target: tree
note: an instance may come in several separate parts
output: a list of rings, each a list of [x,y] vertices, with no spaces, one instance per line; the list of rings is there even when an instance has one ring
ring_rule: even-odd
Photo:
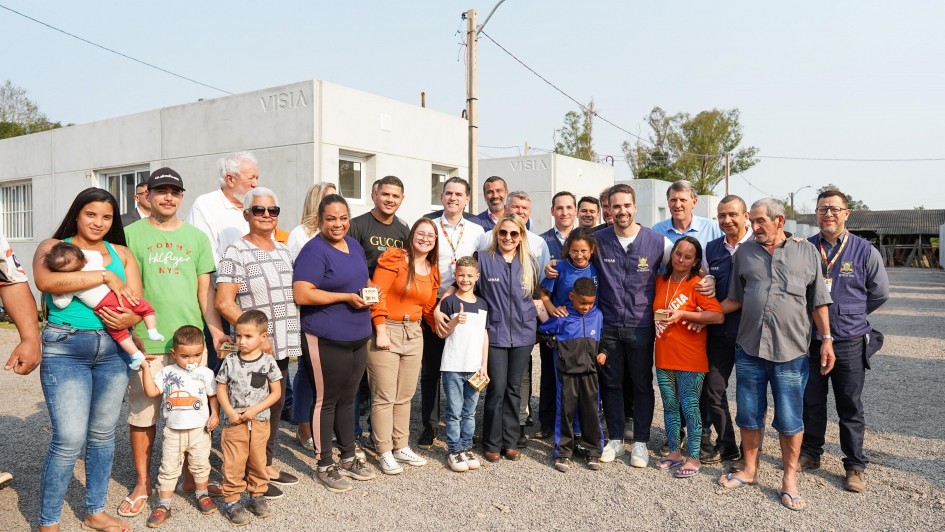
[[[593,117],[595,113],[593,99],[587,106],[582,108],[580,112],[570,111],[565,115],[564,126],[555,130],[556,137],[560,135],[560,140],[555,142],[555,153],[590,161],[594,160],[596,156],[592,146],[592,140]]]
[[[848,207],[851,211],[862,210],[871,210],[863,201],[854,199],[853,196],[848,193],[843,193],[847,197]],[[839,187],[831,183],[818,189],[817,190],[817,196],[828,190],[835,190],[840,191]]]
[[[38,105],[29,98],[25,89],[13,85],[10,80],[6,80],[0,87],[0,139],[23,135],[62,127],[60,122],[52,122],[39,109]]]
[[[638,179],[650,178],[671,181],[686,179],[693,183],[699,194],[711,194],[716,186],[725,178],[725,154],[730,153],[730,175],[746,171],[759,162],[755,156],[759,150],[754,147],[738,148],[743,138],[739,109],[703,111],[694,116],[687,113],[680,113],[670,116],[660,107],[654,107],[646,119],[652,131],[646,143],[640,140],[632,144],[628,140],[623,143],[622,148],[634,177]]]

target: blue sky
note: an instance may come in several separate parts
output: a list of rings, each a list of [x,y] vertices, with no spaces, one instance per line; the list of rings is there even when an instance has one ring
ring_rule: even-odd
[[[945,12],[942,2],[695,2],[506,0],[486,27],[486,32],[530,66],[583,103],[593,97],[601,116],[646,137],[645,117],[655,104],[672,113],[736,107],[741,110],[745,145],[756,145],[764,156],[885,159],[945,158],[945,33],[940,28]],[[426,90],[428,107],[458,116],[464,106],[464,66],[459,31],[466,28],[459,14],[474,7],[483,19],[496,1],[446,0],[311,2],[137,2],[0,0],[1,4],[88,39],[234,94],[307,79],[322,79],[416,104]],[[224,95],[97,49],[0,9],[5,48],[0,57],[0,76],[26,89],[52,120],[81,123]],[[732,191],[751,201],[767,195],[782,196],[809,184],[796,198],[800,209],[814,206],[814,188],[833,182],[874,209],[945,208],[945,162],[843,162],[764,159],[756,167],[732,180]],[[480,148],[483,157],[515,156],[526,141],[536,148],[553,148],[553,134],[574,104],[519,65],[487,39],[480,38],[480,145],[512,148]],[[598,120],[595,124],[596,152],[617,156],[627,135]],[[615,161],[618,179],[630,178],[626,163]]]

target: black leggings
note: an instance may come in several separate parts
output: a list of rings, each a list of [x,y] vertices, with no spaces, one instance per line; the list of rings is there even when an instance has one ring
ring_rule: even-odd
[[[307,374],[314,396],[311,419],[315,456],[319,466],[325,467],[332,464],[332,434],[336,436],[342,459],[352,458],[355,452],[354,437],[354,405],[359,385],[367,364],[367,338],[351,342],[339,342],[313,336],[306,333],[305,338],[309,353],[303,355],[308,370]]]

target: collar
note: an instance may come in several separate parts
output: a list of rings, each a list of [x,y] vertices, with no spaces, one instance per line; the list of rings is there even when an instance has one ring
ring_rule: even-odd
[[[559,243],[563,244],[567,237],[562,234],[557,228],[556,226],[552,226],[552,229],[553,233],[559,242]],[[573,232],[573,227],[572,230]]]
[[[745,232],[745,235],[733,246],[728,243],[727,237],[723,236],[723,243],[726,249],[730,251],[734,251],[738,249],[739,246],[749,240],[753,235],[753,234],[750,230]]]
[[[832,248],[843,243],[846,238],[848,234],[848,230],[844,230],[837,238],[836,242],[832,244],[825,238],[822,232],[818,234],[821,245],[822,244],[829,248]]]
[[[450,224],[446,217],[445,218],[445,214],[440,216],[438,223],[442,224],[443,227],[451,229],[458,228],[466,223],[467,219],[463,216],[461,216],[459,222],[455,225]]]
[[[221,206],[225,209],[229,209],[236,210],[242,212],[242,208],[236,206],[229,200],[221,188],[216,190],[216,195]]]
[[[141,219],[148,218],[150,214],[145,214],[140,208],[140,207],[136,202],[135,208],[139,215]]]

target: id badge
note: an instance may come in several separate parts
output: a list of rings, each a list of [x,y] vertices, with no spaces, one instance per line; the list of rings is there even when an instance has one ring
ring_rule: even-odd
[[[828,277],[829,278],[825,278],[825,283],[829,294],[832,290],[832,283],[833,279]]]

